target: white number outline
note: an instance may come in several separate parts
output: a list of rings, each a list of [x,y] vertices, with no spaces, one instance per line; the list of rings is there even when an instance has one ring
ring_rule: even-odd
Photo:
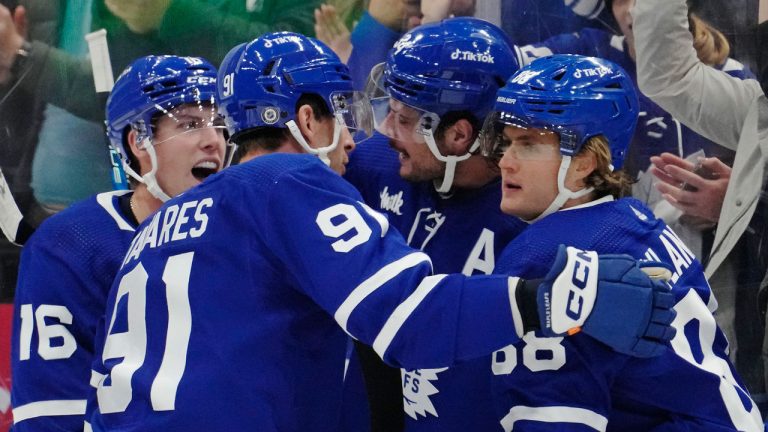
[[[749,412],[744,406],[739,396],[739,389],[744,395],[749,394],[740,387],[732,373],[728,362],[713,353],[713,347],[717,329],[716,321],[704,303],[695,290],[691,289],[674,307],[677,314],[672,324],[677,332],[671,343],[674,353],[687,362],[720,378],[719,390],[725,407],[734,426],[739,430],[753,430],[757,424],[762,431],[762,421],[755,405]],[[698,321],[699,327],[698,336],[702,354],[702,363],[696,362],[690,342],[685,333],[685,326],[693,321]]]
[[[372,230],[368,225],[358,210],[353,205],[340,203],[327,208],[319,212],[316,218],[316,223],[323,233],[325,235],[330,238],[339,239],[331,244],[332,248],[337,252],[344,253],[348,253],[356,247],[367,242],[370,238],[372,234]],[[356,233],[351,237],[347,239],[341,239],[341,237],[354,229]],[[333,220],[340,217],[344,218],[341,222],[335,223]]]
[[[565,347],[562,345],[563,337],[537,337],[535,332],[527,332],[522,339],[524,343],[522,350],[522,361],[523,365],[533,372],[559,370],[566,362],[566,354]],[[511,374],[518,364],[518,348],[514,345],[509,345],[492,354],[492,371],[494,375],[506,375]],[[537,358],[536,353],[540,351],[548,351],[552,353],[551,358],[543,359]],[[499,353],[503,353],[504,357],[503,362],[499,360]]]
[[[109,373],[111,384],[105,385],[106,379],[101,381],[97,389],[97,397],[100,411],[105,414],[125,411],[132,400],[132,385],[131,380],[134,374],[143,364],[146,356],[147,342],[146,317],[146,295],[148,275],[141,262],[133,269],[124,275],[120,282],[101,359],[105,363],[111,359],[124,359],[120,363],[114,366]],[[189,283],[194,252],[189,252],[169,257],[164,268],[162,279],[166,287],[166,297],[168,312],[168,324],[162,361],[151,386],[150,395],[153,410],[158,411],[174,410],[177,390],[186,368],[186,358],[191,331],[192,320],[189,299]],[[128,329],[122,333],[113,333],[118,306],[123,296],[128,296],[126,308],[128,313]]]
[[[19,361],[30,360],[33,334],[36,328],[38,336],[37,354],[45,360],[55,360],[71,358],[77,348],[77,342],[75,338],[65,325],[72,325],[73,317],[67,306],[42,304],[33,310],[32,304],[23,304],[20,308],[20,320]],[[62,338],[62,344],[54,347],[50,341],[56,338]],[[56,318],[60,324],[46,324],[46,318]]]

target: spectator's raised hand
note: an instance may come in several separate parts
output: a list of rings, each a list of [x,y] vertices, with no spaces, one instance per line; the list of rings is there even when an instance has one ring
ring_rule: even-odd
[[[670,204],[682,211],[686,215],[714,223],[718,221],[731,173],[731,168],[716,158],[702,158],[698,167],[692,163],[670,153],[662,153],[662,155],[651,157],[652,166],[651,171],[659,180],[656,186]]]
[[[5,84],[12,78],[10,69],[14,62],[18,50],[23,44],[26,33],[26,12],[23,6],[16,7],[13,13],[0,3],[0,84]]]
[[[421,11],[418,0],[371,0],[368,7],[368,11],[373,19],[395,31],[400,32],[406,31],[419,24]]]
[[[451,13],[452,0],[422,0],[421,5],[421,11],[422,15],[421,24],[423,24],[440,21],[448,17]]]
[[[345,64],[348,60],[352,50],[350,32],[346,25],[337,12],[334,6],[323,4],[314,11],[315,25],[315,31],[317,38],[329,46],[340,58]]]
[[[138,34],[144,34],[155,30],[159,27],[166,12],[172,0],[105,0],[105,4],[112,14],[123,20],[131,31]]]

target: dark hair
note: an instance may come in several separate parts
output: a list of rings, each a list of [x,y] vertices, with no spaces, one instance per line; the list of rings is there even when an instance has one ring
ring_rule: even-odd
[[[469,121],[473,129],[472,140],[476,139],[482,126],[476,116],[469,111],[466,110],[462,111],[451,111],[442,116],[438,125],[434,133],[435,138],[437,141],[444,139],[446,131],[457,122],[462,119]]]
[[[256,127],[258,128],[249,129],[240,133],[233,142],[238,146],[232,160],[232,164],[237,164],[245,155],[254,150],[261,149],[267,152],[273,152],[278,148],[287,140],[292,137],[288,128],[268,127]],[[320,120],[332,118],[332,114],[327,104],[320,95],[313,93],[305,93],[298,100],[295,107],[295,112],[298,113],[299,109],[304,105],[308,105],[313,111],[313,115],[316,120]]]

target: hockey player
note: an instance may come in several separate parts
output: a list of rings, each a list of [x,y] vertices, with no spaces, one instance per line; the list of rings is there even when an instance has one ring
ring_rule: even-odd
[[[77,204],[46,220],[23,249],[15,300],[12,351],[14,431],[82,431],[94,351],[94,338],[98,320],[103,316],[108,292],[139,222],[145,219],[166,200],[199,183],[224,165],[225,143],[223,122],[217,114],[215,95],[216,69],[206,61],[198,58],[149,56],[135,61],[118,79],[107,103],[107,130],[112,145],[120,151],[127,172],[133,176],[133,191],[119,191],[103,193]]]
[[[502,30],[487,22],[473,18],[455,18],[418,27],[405,35],[395,44],[386,61],[375,69],[369,91],[376,116],[377,134],[360,145],[352,155],[347,179],[361,191],[367,205],[386,214],[391,224],[403,234],[410,246],[424,251],[430,258],[436,272],[460,272],[466,275],[492,273],[498,253],[526,226],[523,222],[505,215],[498,209],[501,193],[498,168],[479,155],[478,136],[486,116],[493,108],[496,91],[519,67],[511,43]],[[494,430],[498,423],[490,398],[490,382],[487,378],[487,357],[445,370],[390,370],[362,347],[357,347],[364,357],[375,427],[385,430],[402,428],[403,414],[407,431],[443,431]]]
[[[516,299],[535,284],[504,276],[467,278],[461,275],[432,275],[428,256],[408,247],[384,216],[366,206],[354,188],[325,165],[339,129],[346,127],[345,108],[352,95],[347,70],[329,49],[313,39],[290,33],[267,34],[240,48],[240,59],[228,58],[220,71],[220,94],[230,133],[237,139],[251,128],[291,122],[299,129],[311,127],[316,114],[303,118],[301,98],[313,93],[334,117],[331,126],[318,129],[318,142],[303,144],[307,136],[286,135],[308,152],[323,155],[275,153],[261,156],[226,170],[169,202],[140,226],[111,291],[107,306],[104,348],[97,365],[104,375],[96,375],[98,409],[92,418],[93,430],[147,431],[234,430],[287,431],[298,430],[337,431],[347,333],[373,346],[377,353],[392,364],[435,367],[470,358],[517,340],[524,325],[541,320],[545,329],[565,317],[564,309],[552,310],[572,288],[572,266],[553,284],[562,269],[556,269],[540,286],[551,302],[542,302],[543,320],[531,319],[538,307]],[[670,315],[663,305],[668,294],[624,258],[596,260],[578,257],[569,264],[589,267],[598,296],[584,300],[595,308],[581,329],[589,334],[594,324],[603,331],[596,336],[629,353],[652,355],[661,340],[641,337],[648,331],[658,335]],[[632,305],[645,304],[633,310],[644,317],[624,328],[626,321],[613,328],[600,320],[604,309]],[[610,305],[601,305],[604,294],[613,298]],[[645,289],[621,282],[627,278]]]
[[[486,153],[500,156],[503,212],[530,221],[531,225],[505,248],[495,272],[541,278],[561,258],[558,244],[563,243],[603,253],[626,253],[638,259],[666,262],[673,270],[670,281],[676,302],[675,336],[662,356],[651,359],[634,359],[618,353],[583,335],[560,339],[542,339],[540,333],[528,334],[519,342],[495,353],[492,366],[497,405],[504,430],[539,431],[648,431],[652,430],[763,431],[761,416],[727,356],[727,341],[712,317],[717,305],[699,262],[677,235],[637,199],[624,198],[632,181],[620,170],[635,126],[638,110],[636,89],[625,71],[613,63],[601,59],[570,55],[556,55],[537,60],[514,75],[498,93],[495,111],[484,130]],[[571,317],[576,318],[587,309],[573,308]],[[614,310],[616,323],[624,318],[622,310]]]

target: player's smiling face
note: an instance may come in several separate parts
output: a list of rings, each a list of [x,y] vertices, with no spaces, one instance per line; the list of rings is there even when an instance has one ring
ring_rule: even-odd
[[[440,178],[443,174],[445,169],[444,164],[437,160],[423,139],[416,132],[421,116],[421,112],[391,98],[389,112],[384,122],[385,134],[390,137],[390,146],[399,153],[400,169],[399,174],[408,181],[426,181]]]
[[[153,129],[153,140],[157,157],[157,181],[164,192],[173,197],[200,183],[206,178],[222,169],[224,161],[226,145],[222,127],[209,127],[219,119],[213,119],[215,109],[201,109],[199,105],[190,104],[180,106],[170,115],[164,115],[158,118]]]
[[[540,215],[550,205],[557,195],[557,176],[561,159],[559,148],[559,137],[556,133],[540,129],[527,129],[514,126],[506,126],[503,131],[502,145],[506,148],[499,163],[502,177],[502,195],[501,208],[504,213],[513,215],[525,220],[533,219]]]

